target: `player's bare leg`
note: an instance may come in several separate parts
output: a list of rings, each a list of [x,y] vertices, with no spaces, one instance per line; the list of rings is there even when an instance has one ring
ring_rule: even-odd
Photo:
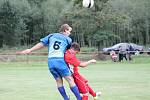
[[[74,82],[73,77],[71,76],[65,76],[64,78],[66,79],[70,86],[71,91],[73,92],[77,99],[77,100],[81,100],[82,99],[79,92],[78,88]]]
[[[65,100],[69,100],[69,98],[67,94],[66,93],[65,89],[63,85],[63,82],[62,77],[61,79],[60,77],[56,79],[56,83],[57,83],[58,90],[64,99]]]

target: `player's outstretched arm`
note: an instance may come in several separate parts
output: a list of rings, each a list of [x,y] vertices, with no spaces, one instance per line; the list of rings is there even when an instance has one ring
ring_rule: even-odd
[[[20,52],[17,52],[17,54],[29,54],[33,51],[38,50],[44,47],[44,44],[40,42],[41,43],[37,43],[36,45],[29,49],[24,50]]]
[[[83,62],[81,62],[79,66],[81,67],[85,67],[90,64],[92,63],[96,63],[96,60],[94,59],[91,60]]]

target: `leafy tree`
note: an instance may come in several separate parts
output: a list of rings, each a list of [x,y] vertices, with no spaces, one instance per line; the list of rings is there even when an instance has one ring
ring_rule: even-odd
[[[150,44],[150,1],[146,0],[142,1],[143,0],[94,0],[95,2],[94,6],[91,9],[82,7],[82,0],[1,0],[0,3],[0,48],[4,45],[12,46],[17,45],[29,45],[37,42],[42,37],[53,32],[57,32],[60,25],[64,23],[70,24],[73,28],[73,34],[70,36],[74,39],[72,40],[78,42],[82,46],[97,46],[100,50],[100,48],[112,45],[119,42],[133,42],[139,44],[147,45]]]
[[[16,27],[17,19],[15,15],[16,13],[14,9],[10,4],[9,1],[5,0],[1,5],[0,20],[0,26],[2,30],[1,32],[1,36],[2,40],[1,40],[4,45],[14,46],[15,44],[15,36],[14,38],[15,34],[14,30]],[[2,47],[2,44],[1,45]]]

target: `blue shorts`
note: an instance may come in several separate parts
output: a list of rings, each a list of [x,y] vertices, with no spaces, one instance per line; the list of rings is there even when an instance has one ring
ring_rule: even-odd
[[[48,63],[49,69],[54,78],[57,79],[59,76],[61,78],[66,76],[70,76],[71,75],[70,68],[69,70],[68,66],[64,60],[65,59],[58,59],[54,58],[56,59],[52,58],[54,59],[48,59]]]

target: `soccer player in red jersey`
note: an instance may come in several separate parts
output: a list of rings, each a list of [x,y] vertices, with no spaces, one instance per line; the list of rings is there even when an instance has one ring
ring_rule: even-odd
[[[78,70],[78,66],[82,67],[86,67],[88,65],[92,63],[96,63],[96,60],[94,59],[87,61],[83,62],[77,59],[76,55],[80,50],[80,46],[76,43],[72,43],[71,48],[66,51],[65,54],[65,59],[66,63],[73,66],[73,75],[72,73],[75,82],[78,87],[79,91],[83,96],[82,95],[82,100],[88,100],[88,94],[91,94],[94,98],[94,100],[96,100],[99,98],[97,97],[101,95],[101,92],[95,92],[88,84],[88,80],[87,80],[82,76],[79,74]]]

